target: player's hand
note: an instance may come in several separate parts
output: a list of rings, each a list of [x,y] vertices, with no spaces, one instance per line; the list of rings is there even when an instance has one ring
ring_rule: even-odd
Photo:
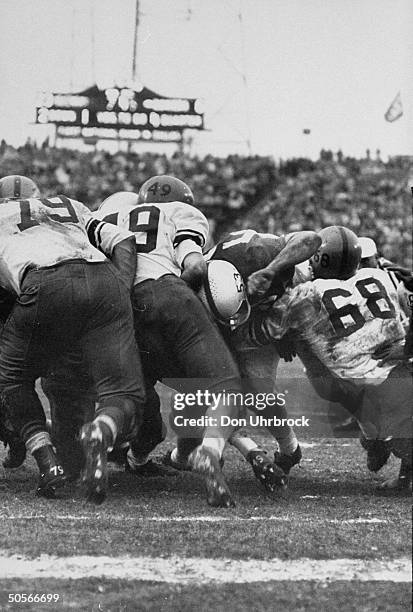
[[[263,269],[253,273],[249,277],[247,282],[248,284],[248,294],[262,297],[269,289],[271,285],[273,278],[272,274]]]
[[[380,367],[392,361],[397,361],[406,359],[406,356],[404,352],[404,347],[399,345],[385,345],[378,348],[373,355],[373,359],[380,360],[377,365]]]
[[[287,362],[291,362],[296,355],[297,355],[296,350],[294,339],[292,333],[287,333],[280,339],[275,342],[276,347],[279,354],[282,359]]]
[[[393,271],[399,281],[403,282],[405,286],[409,291],[413,291],[413,275],[412,271],[406,268],[399,266],[394,265],[386,266],[386,271]]]

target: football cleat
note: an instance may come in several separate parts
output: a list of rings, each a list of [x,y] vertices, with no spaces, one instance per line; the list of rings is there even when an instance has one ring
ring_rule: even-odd
[[[179,471],[191,471],[192,469],[187,460],[183,459],[174,460],[172,457],[173,450],[169,450],[162,458],[162,463],[167,466]],[[219,461],[221,469],[223,468],[225,462],[222,456]],[[179,458],[179,453],[178,456]]]
[[[302,452],[299,444],[296,449],[292,455],[284,454],[277,451],[274,454],[274,463],[288,476],[291,469],[301,461],[302,457]]]
[[[183,471],[191,471],[191,467],[188,463],[187,461],[173,460],[172,457],[172,450],[169,450],[163,457],[162,459],[162,463],[166,466],[170,467],[176,470]]]
[[[25,444],[22,440],[18,439],[9,442],[8,446],[9,446],[6,457],[3,461],[3,467],[7,469],[14,469],[20,467],[24,462],[26,455],[26,448]]]
[[[367,452],[367,466],[369,471],[378,472],[387,462],[391,454],[391,451],[389,443],[383,440],[373,439],[368,439],[361,435],[360,438],[360,442],[362,446]]]
[[[98,422],[92,422],[84,425],[81,430],[80,438],[84,456],[84,464],[81,476],[81,481],[85,489],[87,501],[91,503],[100,504],[105,500],[107,494],[108,484],[107,452],[112,443],[110,439],[112,436],[108,428],[104,423]]]
[[[262,450],[251,450],[248,454],[246,458],[251,465],[256,477],[259,481],[269,492],[273,492],[277,489],[286,487],[288,478],[287,476],[281,468],[269,459],[266,452]]]
[[[129,443],[119,445],[115,445],[111,451],[107,455],[107,461],[116,464],[120,466],[126,466],[127,460],[127,455],[129,448]]]
[[[194,206],[194,197],[192,192],[188,185],[179,179],[168,175],[158,175],[150,178],[144,182],[139,191],[138,196],[138,204],[160,203],[175,202],[182,202]]]
[[[230,491],[221,470],[219,459],[210,451],[204,447],[199,446],[189,455],[188,462],[194,472],[198,473],[204,477],[204,481],[207,493],[207,501],[210,506],[227,508],[231,507],[235,507],[235,503],[232,498]]]
[[[171,467],[173,466],[163,465],[149,459],[147,462],[141,465],[131,465],[127,460],[125,467],[125,471],[133,474],[137,476],[146,478],[151,477],[173,477],[177,476],[177,470]]]
[[[47,445],[41,447],[33,452],[33,455],[38,465],[40,473],[36,493],[39,496],[51,499],[56,497],[56,490],[64,486],[66,482],[66,478],[63,467],[60,465],[55,452],[51,445]]]

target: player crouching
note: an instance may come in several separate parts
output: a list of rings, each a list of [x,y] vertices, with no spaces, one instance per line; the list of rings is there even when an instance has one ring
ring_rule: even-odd
[[[402,460],[403,479],[411,481],[412,463],[412,429],[411,398],[413,394],[413,382],[410,363],[377,361],[376,355],[382,347],[398,348],[406,340],[395,288],[384,270],[370,268],[358,269],[361,252],[357,237],[351,230],[340,226],[332,226],[321,230],[322,245],[311,261],[313,280],[297,285],[276,302],[257,329],[251,329],[254,339],[273,341],[293,331],[298,355],[303,362],[313,385],[321,396],[340,402],[355,416],[366,439],[386,441],[388,449]]]

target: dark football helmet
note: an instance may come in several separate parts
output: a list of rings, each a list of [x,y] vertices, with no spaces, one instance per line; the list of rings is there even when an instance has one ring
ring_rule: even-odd
[[[40,192],[35,182],[29,178],[19,175],[10,175],[0,179],[0,199],[11,199],[34,198],[40,197]]]
[[[138,194],[138,204],[144,204],[157,203],[174,202],[176,201],[194,205],[194,197],[192,192],[188,185],[179,179],[168,175],[154,176],[147,180],[141,187]]]
[[[311,257],[310,262],[314,274],[314,278],[322,278],[327,279],[334,278],[342,280],[346,280],[354,275],[359,265],[361,257],[361,248],[358,238],[354,232],[342,226],[330,226],[320,230],[319,235],[322,239],[322,244],[313,256]]]

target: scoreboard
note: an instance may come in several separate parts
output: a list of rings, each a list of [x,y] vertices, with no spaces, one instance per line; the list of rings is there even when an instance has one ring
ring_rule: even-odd
[[[95,85],[79,93],[42,93],[36,107],[36,124],[54,124],[56,128],[56,136],[60,138],[78,138],[89,139],[144,140],[154,142],[182,142],[184,129],[204,130],[204,115],[201,111],[201,103],[200,99],[182,98],[171,98],[160,95],[145,87],[138,91],[128,88],[113,87],[101,90]]]

